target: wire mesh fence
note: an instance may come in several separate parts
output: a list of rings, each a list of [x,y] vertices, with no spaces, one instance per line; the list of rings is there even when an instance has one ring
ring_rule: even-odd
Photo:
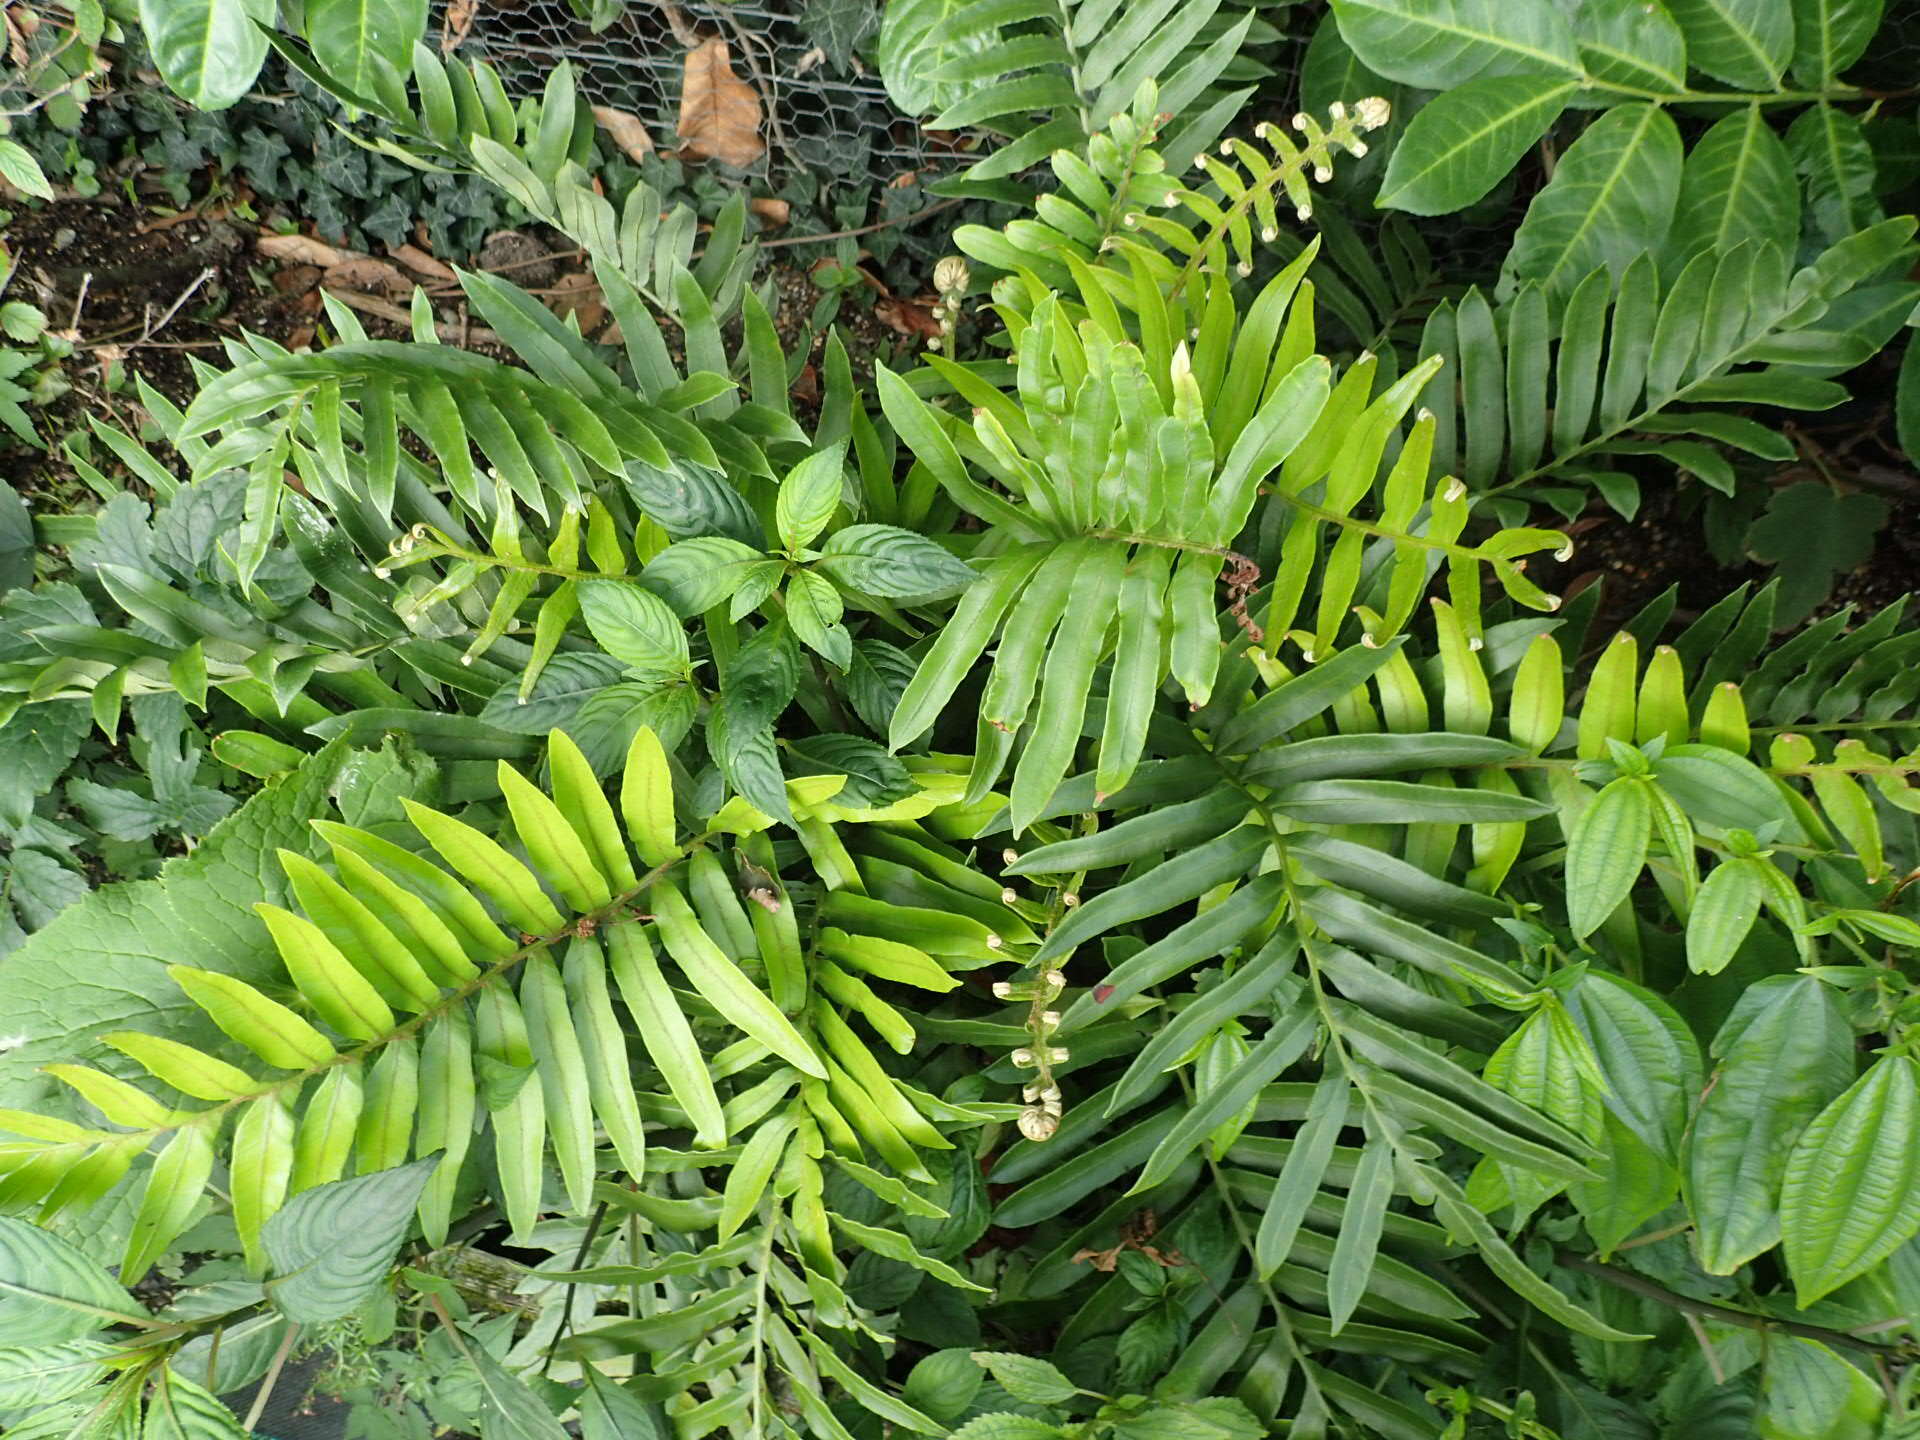
[[[571,60],[583,93],[593,101],[638,116],[659,145],[671,145],[679,107],[687,34],[718,35],[730,41],[736,73],[755,87],[767,107],[767,154],[759,163],[776,175],[797,167],[839,176],[869,176],[882,181],[904,170],[946,169],[962,158],[894,108],[879,77],[851,56],[848,35],[826,32],[817,8],[779,1],[738,5],[687,3],[672,8],[650,3],[628,3],[611,23],[597,30],[564,0],[484,0],[470,13],[457,53],[495,64],[512,94],[536,93],[554,63]],[[857,25],[877,25],[879,7],[853,7]]]

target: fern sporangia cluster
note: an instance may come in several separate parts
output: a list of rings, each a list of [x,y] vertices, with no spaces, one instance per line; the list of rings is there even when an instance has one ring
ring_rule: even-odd
[[[98,438],[137,484],[63,531],[65,576],[3,603],[21,638],[0,663],[7,734],[115,733],[124,707],[175,695],[218,727],[213,754],[262,787],[158,877],[96,892],[0,963],[0,1293],[0,1414],[11,1437],[236,1436],[225,1396],[326,1347],[397,1436],[444,1427],[515,1440],[963,1434],[969,1440],[1650,1433],[1904,1434],[1920,1214],[1913,1144],[1920,640],[1899,603],[1778,633],[1775,582],[1677,619],[1671,591],[1625,621],[1538,576],[1571,542],[1534,508],[1672,469],[1731,486],[1723,444],[1764,459],[1788,442],[1751,408],[1820,409],[1882,315],[1915,302],[1911,219],[1879,220],[1817,247],[1759,238],[1528,274],[1506,293],[1443,283],[1410,224],[1358,231],[1326,197],[1392,135],[1392,106],[1372,89],[1221,144],[1254,14],[1008,0],[891,38],[940,85],[989,81],[943,120],[1006,132],[969,186],[1047,167],[1012,218],[957,229],[935,345],[861,389],[840,336],[824,347],[818,416],[801,414],[737,204],[706,230],[643,185],[614,205],[587,180],[590,117],[562,69],[539,101],[507,105],[496,74],[428,53],[343,78],[316,52],[296,60],[423,162],[471,168],[582,244],[621,329],[606,348],[497,275],[460,280],[512,362],[441,344],[423,299],[413,340],[371,340],[343,307],[312,352],[235,339],[183,411],[148,389],[155,444],[101,421]]]

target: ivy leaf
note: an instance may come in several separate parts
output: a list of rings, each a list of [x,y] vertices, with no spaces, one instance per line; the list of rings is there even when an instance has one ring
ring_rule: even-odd
[[[1776,574],[1780,583],[1775,619],[1777,628],[1795,624],[1806,616],[1831,593],[1835,579],[1858,568],[1872,556],[1875,538],[1888,519],[1888,504],[1879,497],[1857,492],[1843,495],[1820,481],[1802,481],[1773,493],[1766,512],[1748,530],[1747,549],[1758,561],[1779,566]]]
[[[0,827],[16,832],[29,823],[35,800],[50,790],[78,753],[92,723],[88,705],[83,701],[51,701],[21,707],[0,729]]]
[[[298,1323],[323,1323],[347,1317],[384,1279],[412,1222],[415,1204],[440,1159],[437,1153],[396,1168],[313,1187],[297,1195],[265,1223],[261,1237],[272,1268],[266,1292],[277,1310]]]

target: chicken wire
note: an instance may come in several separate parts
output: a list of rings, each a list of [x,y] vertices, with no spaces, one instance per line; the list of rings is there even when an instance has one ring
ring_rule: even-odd
[[[731,6],[693,2],[677,6],[683,27],[729,39],[735,73],[759,92],[770,113],[761,133],[770,148],[758,167],[777,174],[803,168],[832,175],[870,177],[883,182],[904,171],[947,170],[966,158],[927,140],[919,124],[895,110],[878,75],[852,61],[842,70],[821,48],[813,18],[785,0]],[[674,143],[686,46],[676,35],[661,5],[631,0],[613,22],[597,32],[564,0],[479,0],[458,54],[494,64],[511,94],[536,94],[556,61],[571,60],[582,93],[593,102],[635,114],[663,149]]]

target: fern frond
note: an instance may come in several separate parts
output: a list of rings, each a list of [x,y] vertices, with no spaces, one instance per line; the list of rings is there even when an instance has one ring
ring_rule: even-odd
[[[1056,6],[994,5],[963,7],[946,12],[923,43],[951,57],[914,83],[958,89],[960,95],[929,123],[940,129],[984,128],[1011,141],[966,171],[962,181],[979,184],[1018,174],[1062,146],[1076,146],[1134,104],[1144,84],[1157,82],[1163,110],[1185,118],[1171,146],[1182,167],[1213,142],[1252,91],[1222,88],[1265,72],[1243,51],[1275,36],[1251,11],[1224,12],[1217,0],[1175,6],[1170,0],[1083,0]],[[1050,117],[1035,124],[1036,111]]]
[[[1473,489],[1531,494],[1556,477],[1592,482],[1622,501],[1633,492],[1632,457],[1653,456],[1727,494],[1735,473],[1721,446],[1776,461],[1793,458],[1793,447],[1781,432],[1728,407],[1759,405],[1791,410],[1827,409],[1847,398],[1845,388],[1824,377],[1852,367],[1875,352],[1905,319],[1920,288],[1886,276],[1910,251],[1911,217],[1884,222],[1850,238],[1795,272],[1780,249],[1762,240],[1699,254],[1663,292],[1653,260],[1643,255],[1616,278],[1603,268],[1585,277],[1557,312],[1547,292],[1531,282],[1497,313],[1476,290],[1430,317],[1420,350],[1443,356],[1459,381],[1428,399],[1440,418],[1435,463],[1458,471]]]
[[[1112,649],[1097,792],[1119,791],[1139,760],[1159,686],[1171,674],[1196,709],[1210,700],[1223,649],[1213,588],[1226,567],[1237,612],[1259,575],[1239,547],[1263,485],[1270,492],[1256,550],[1275,580],[1260,613],[1271,645],[1291,626],[1329,530],[1338,536],[1325,563],[1313,653],[1334,645],[1362,579],[1363,546],[1374,538],[1393,548],[1387,614],[1368,625],[1370,643],[1385,641],[1405,623],[1427,582],[1430,556],[1448,561],[1456,595],[1476,615],[1480,573],[1490,568],[1516,597],[1543,607],[1554,603],[1520,574],[1519,556],[1564,540],[1551,532],[1507,531],[1475,546],[1458,541],[1467,515],[1458,485],[1428,491],[1428,419],[1403,438],[1400,423],[1435,370],[1428,364],[1373,395],[1375,362],[1367,357],[1332,384],[1331,367],[1313,353],[1311,287],[1300,283],[1310,252],[1271,283],[1241,320],[1224,278],[1214,277],[1190,348],[1185,304],[1169,300],[1143,265],[1114,294],[1088,271],[1080,289],[1086,312],[1049,293],[1027,310],[1005,306],[1015,340],[1020,406],[959,367],[935,358],[937,375],[978,406],[970,432],[952,424],[887,371],[880,372],[881,401],[893,426],[956,502],[996,527],[1006,543],[928,654],[892,721],[895,745],[917,738],[938,716],[997,633],[1002,638],[983,697],[971,794],[982,797],[1026,734],[1012,789],[1016,829],[1037,817],[1070,765],[1096,668]],[[1355,512],[1382,486],[1375,519]],[[970,465],[1017,499],[973,479]],[[1121,317],[1120,303],[1130,307],[1138,341]],[[1380,469],[1393,447],[1401,451],[1383,479]]]
[[[520,1234],[542,1214],[541,1174],[551,1155],[575,1213],[590,1209],[604,1168],[640,1180],[649,1173],[649,1127],[685,1130],[720,1163],[736,1141],[778,1155],[803,1124],[854,1165],[871,1152],[906,1180],[930,1179],[921,1153],[951,1148],[934,1123],[952,1111],[894,1080],[859,1031],[911,1048],[913,1025],[871,987],[876,980],[939,992],[955,986],[938,954],[1018,954],[1033,932],[1002,910],[1001,930],[864,894],[852,866],[818,906],[821,928],[803,935],[757,829],[769,822],[738,802],[700,837],[679,838],[665,753],[647,730],[634,742],[616,812],[579,749],[557,731],[549,749],[550,793],[500,762],[509,844],[460,818],[407,802],[412,826],[440,863],[365,830],[317,821],[334,854],[333,869],[282,853],[297,910],[257,906],[289,977],[276,994],[226,974],[174,966],[172,977],[232,1042],[234,1062],[172,1040],[128,1032],[106,1038],[156,1081],[157,1093],[80,1065],[53,1071],[115,1130],[0,1116],[0,1127],[23,1137],[0,1154],[6,1204],[50,1214],[94,1202],[153,1144],[161,1149],[143,1184],[122,1272],[136,1279],[191,1221],[222,1158],[235,1222],[257,1272],[264,1228],[292,1196],[341,1178],[438,1156],[418,1205],[429,1243],[445,1241],[478,1113],[486,1117],[505,1215]],[[811,846],[838,846],[834,781],[794,781],[793,800]],[[736,1229],[772,1177],[769,1164],[726,1201]],[[731,833],[733,861],[753,880],[754,904],[746,907],[713,846]],[[945,887],[905,868],[886,890],[932,901]],[[954,787],[938,785],[886,815],[924,812]],[[715,1060],[714,1025],[739,1037]],[[748,967],[767,974],[773,997],[749,976]],[[173,1092],[208,1103],[176,1107]]]

